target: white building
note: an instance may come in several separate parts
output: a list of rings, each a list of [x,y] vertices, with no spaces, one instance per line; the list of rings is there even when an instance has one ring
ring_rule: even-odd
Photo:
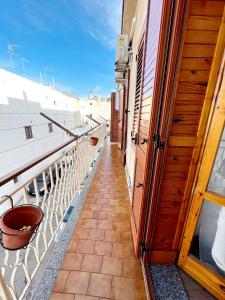
[[[0,69],[0,177],[9,173],[65,142],[70,139],[70,136],[53,124],[50,125],[48,120],[39,115],[41,111],[47,115],[75,133],[80,134],[82,123],[79,103],[78,99],[65,95],[53,89],[34,82],[2,69]],[[9,193],[22,183],[26,181],[36,174],[47,165],[49,161],[45,161],[28,171],[24,174],[0,188],[0,197],[5,194]],[[21,197],[18,194],[17,198]]]

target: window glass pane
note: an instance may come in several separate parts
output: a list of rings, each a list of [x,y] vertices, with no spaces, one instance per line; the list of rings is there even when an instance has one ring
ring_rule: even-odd
[[[204,200],[200,215],[198,221],[194,236],[193,237],[189,255],[190,254],[197,258],[208,267],[221,274],[225,277],[225,213],[225,207],[219,205],[208,200]]]
[[[208,186],[208,190],[209,190],[218,194],[225,196],[225,130],[224,128],[223,132],[217,153],[213,168],[209,182]]]

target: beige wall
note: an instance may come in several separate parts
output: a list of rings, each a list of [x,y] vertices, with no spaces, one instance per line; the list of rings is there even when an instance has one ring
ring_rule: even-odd
[[[146,18],[147,10],[148,0],[138,0],[136,10],[136,21],[133,38],[133,60],[130,71],[130,86],[129,97],[128,110],[129,108],[128,120],[127,143],[126,170],[128,178],[131,184],[131,190],[133,183],[134,178],[135,156],[135,146],[131,139],[131,134],[133,122],[134,106],[135,93],[136,81],[136,68],[137,66],[135,58],[137,54],[138,45],[142,28]]]
[[[137,0],[124,0],[123,3],[123,13],[122,28],[121,33],[129,35],[131,28],[133,18],[135,14]]]

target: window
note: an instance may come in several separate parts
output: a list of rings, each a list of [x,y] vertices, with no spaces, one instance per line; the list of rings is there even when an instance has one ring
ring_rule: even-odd
[[[29,139],[33,138],[32,128],[29,124],[29,126],[25,126],[25,130],[26,138]]]
[[[14,184],[18,183],[18,177],[17,176],[13,178]]]
[[[49,133],[53,132],[53,124],[52,123],[48,123]]]

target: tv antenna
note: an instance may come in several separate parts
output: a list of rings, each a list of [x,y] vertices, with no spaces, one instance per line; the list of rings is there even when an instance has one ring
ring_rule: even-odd
[[[44,66],[43,70],[44,68],[44,73],[45,81],[47,77],[47,73],[50,72],[54,72],[54,68],[50,66]]]
[[[20,56],[14,52],[15,47],[16,48],[20,48],[21,46],[22,45],[8,43],[8,53],[11,67],[12,66],[14,66],[13,60],[13,56],[18,56],[16,57]]]
[[[24,62],[25,63],[29,63],[31,62],[23,57],[21,57],[21,61],[23,70],[24,76],[26,75],[25,66]]]

